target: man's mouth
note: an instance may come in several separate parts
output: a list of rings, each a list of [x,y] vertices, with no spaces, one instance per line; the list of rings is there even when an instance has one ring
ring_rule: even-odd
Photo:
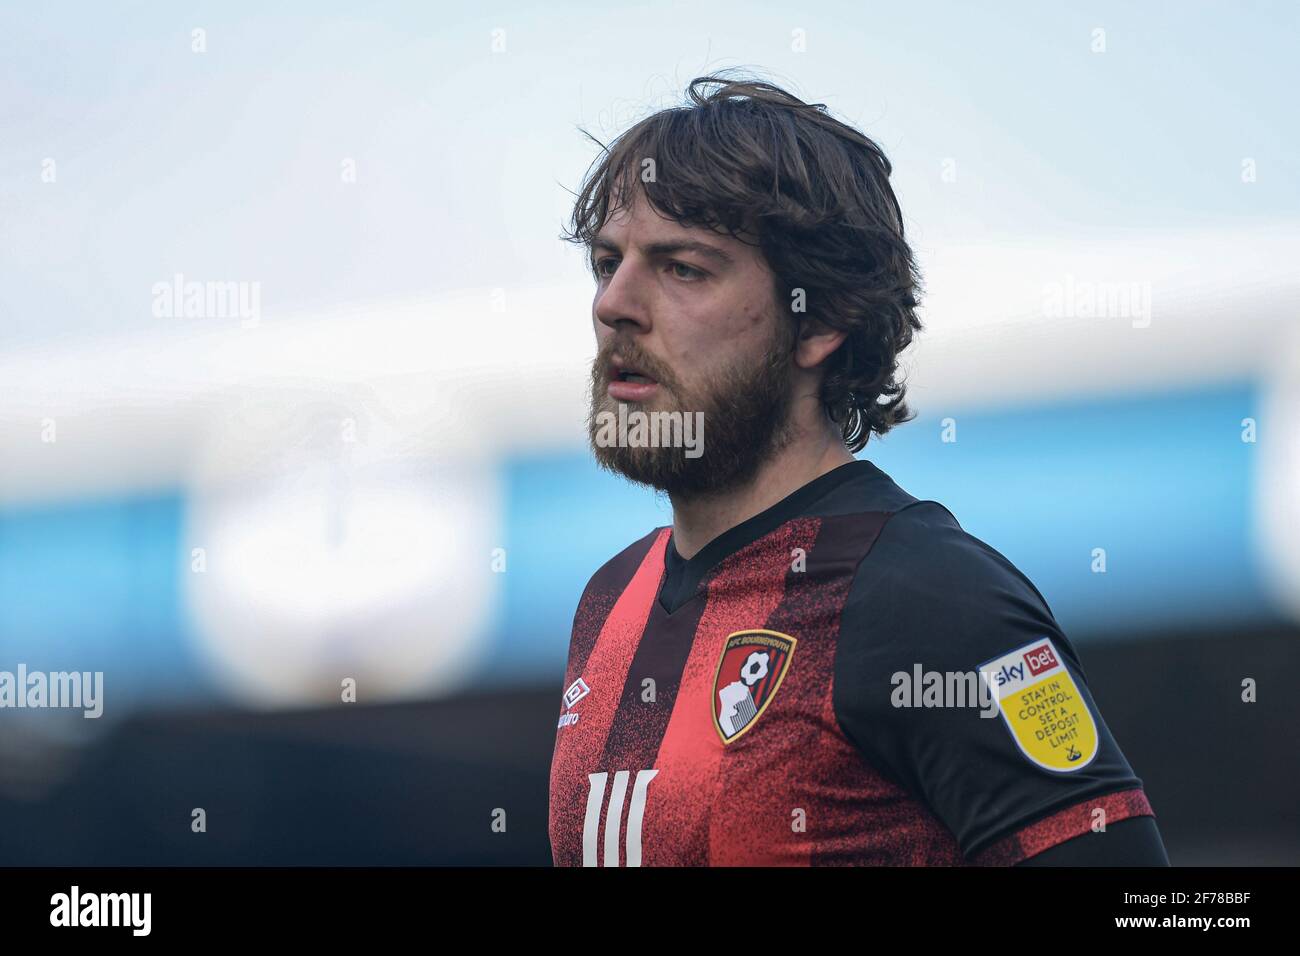
[[[607,391],[610,397],[623,401],[645,401],[657,388],[659,383],[654,378],[637,368],[634,364],[626,363],[616,358],[611,364]]]

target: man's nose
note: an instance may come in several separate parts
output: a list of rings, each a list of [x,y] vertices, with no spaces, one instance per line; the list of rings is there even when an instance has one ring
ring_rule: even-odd
[[[615,330],[630,324],[643,330],[649,328],[649,318],[645,300],[645,291],[642,284],[644,279],[637,275],[637,270],[625,261],[617,267],[613,275],[606,281],[604,289],[597,295],[594,306],[594,314],[597,320],[608,327]]]

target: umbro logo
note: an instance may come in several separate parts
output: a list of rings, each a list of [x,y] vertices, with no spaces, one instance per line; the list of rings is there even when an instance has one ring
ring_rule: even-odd
[[[590,693],[590,689],[583,679],[579,678],[564,692],[563,699],[566,711],[570,710],[577,702]],[[572,713],[566,712],[560,716],[556,730],[577,723],[580,715],[576,712]]]
[[[564,702],[567,709],[571,709],[575,703],[589,693],[590,689],[582,678],[578,678],[564,693]]]

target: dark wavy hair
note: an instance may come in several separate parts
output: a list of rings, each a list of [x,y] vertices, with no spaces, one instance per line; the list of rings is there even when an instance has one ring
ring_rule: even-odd
[[[831,117],[824,104],[808,104],[774,85],[751,78],[730,79],[725,73],[695,78],[687,89],[690,105],[659,111],[638,122],[607,147],[588,134],[603,150],[587,173],[562,240],[589,245],[609,216],[639,187],[657,213],[686,225],[724,230],[739,240],[758,245],[775,278],[777,302],[790,302],[795,289],[804,290],[805,312],[791,312],[796,326],[809,317],[848,335],[826,362],[820,400],[851,451],[859,452],[873,432],[879,435],[914,416],[904,401],[905,387],[898,379],[898,356],[922,327],[916,315],[921,282],[911,249],[905,239],[901,209],[889,181],[892,165],[878,145],[857,130]],[[653,159],[655,176],[643,182],[644,160]]]

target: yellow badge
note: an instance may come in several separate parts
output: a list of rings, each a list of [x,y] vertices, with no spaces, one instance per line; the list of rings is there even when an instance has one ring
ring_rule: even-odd
[[[1044,637],[980,666],[980,673],[990,688],[1014,740],[1023,754],[1035,764],[1051,772],[1073,772],[1088,766],[1099,749],[1096,723],[1083,695],[1051,640]]]

